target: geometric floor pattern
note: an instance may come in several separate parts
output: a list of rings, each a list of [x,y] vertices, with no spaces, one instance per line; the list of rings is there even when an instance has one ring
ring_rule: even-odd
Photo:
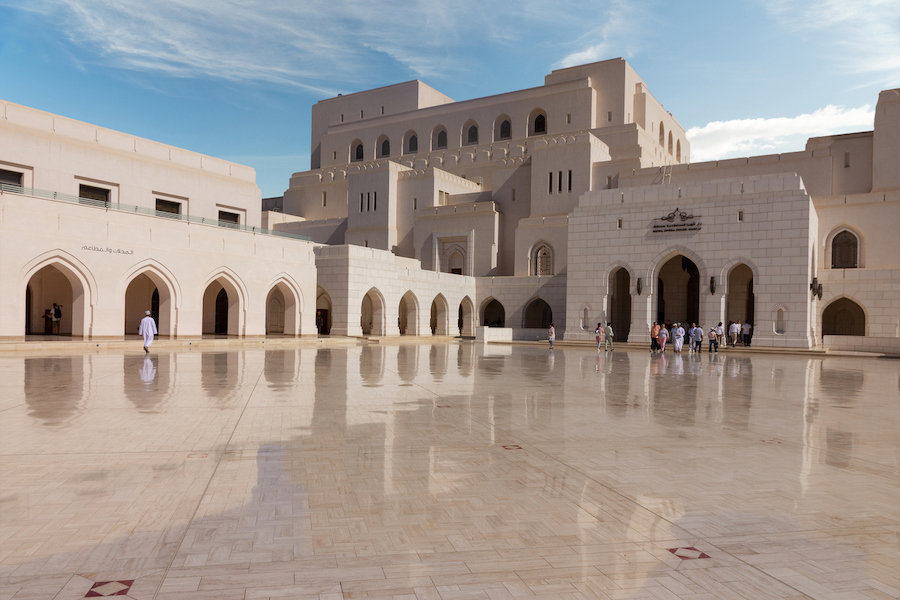
[[[0,357],[0,600],[62,600],[114,596],[136,600],[389,599],[807,599],[831,600],[900,598],[900,370],[896,361],[744,352],[678,356],[570,347],[480,345],[472,342],[411,343],[403,340],[383,344],[301,343],[296,348],[201,351],[111,352]]]

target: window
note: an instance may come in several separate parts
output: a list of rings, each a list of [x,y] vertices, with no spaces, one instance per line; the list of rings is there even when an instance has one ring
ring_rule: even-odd
[[[516,198],[516,189],[514,188],[512,188],[511,193],[511,201],[514,202],[515,202]]]
[[[499,130],[499,139],[511,139],[511,122],[508,120],[503,120],[500,125]]]
[[[440,129],[434,137],[434,144],[433,149],[447,149],[447,133],[445,129]]]
[[[327,193],[328,192],[324,191],[322,193],[322,206],[325,207],[327,206]]]
[[[552,250],[546,245],[541,245],[536,251],[534,255],[534,276],[548,276],[552,275]]]
[[[607,118],[608,122],[612,122],[613,118],[613,114],[612,111],[608,111],[607,116]]]
[[[572,191],[572,170],[568,170],[568,186],[567,184],[568,191]]]
[[[553,193],[553,173],[552,171],[547,175],[549,175],[548,184],[548,193],[551,194]]]
[[[559,170],[558,175],[558,187],[557,191],[561,193],[562,191],[563,172]]]
[[[623,226],[623,219],[619,218],[617,220],[617,229],[621,230]]]
[[[374,192],[372,193],[373,197],[373,211],[377,211],[377,192]]]
[[[155,208],[157,216],[173,217],[181,214],[181,203],[173,201],[157,198],[155,201]]]
[[[0,185],[6,185],[22,187],[23,183],[23,174],[19,172],[11,171],[3,169],[0,169]]]
[[[571,124],[571,115],[572,114],[568,113],[566,115],[566,122],[567,124]]]
[[[239,225],[240,219],[240,215],[232,212],[223,210],[218,210],[218,220],[220,226],[231,227],[235,227]]]
[[[390,141],[386,139],[381,142],[381,156],[386,157],[390,156]]]
[[[354,156],[353,161],[362,161],[364,153],[362,143],[357,143],[354,148]]]
[[[468,127],[466,135],[466,144],[478,144],[478,129],[477,125],[472,125]]]
[[[79,198],[81,203],[102,206],[108,206],[110,198],[110,189],[100,188],[83,184],[79,184]]]
[[[413,209],[416,210],[417,210],[417,199],[418,198],[414,197],[413,202]]]
[[[611,189],[612,187],[612,176],[610,175],[608,175],[606,179],[606,185],[607,189]]]
[[[676,160],[680,162],[681,160],[681,147],[680,140],[677,140],[676,147]]]
[[[857,236],[850,231],[844,230],[833,237],[832,244],[832,268],[858,268],[858,250],[859,246]]]
[[[668,152],[670,155],[673,154],[673,136],[671,130],[668,134]]]
[[[535,134],[541,134],[546,133],[546,116],[542,114],[538,114],[534,119],[534,130]]]
[[[845,151],[844,154],[844,168],[849,168],[850,166],[850,151]]]
[[[744,211],[742,210],[738,210],[737,213],[737,221],[739,222],[743,222],[744,220]]]
[[[411,135],[408,140],[408,153],[416,153],[418,150],[418,143],[416,135]]]
[[[362,110],[360,110],[360,119],[364,118],[364,111]]]
[[[385,111],[384,106],[381,106],[381,115],[384,115],[385,113]]]
[[[665,128],[662,122],[660,123],[659,134],[659,144],[664,147],[665,143]]]
[[[340,122],[343,123],[344,121],[344,115],[345,114],[341,113],[340,118]]]
[[[363,193],[360,193],[360,197],[359,212],[361,213],[363,212],[364,204],[364,197]]]

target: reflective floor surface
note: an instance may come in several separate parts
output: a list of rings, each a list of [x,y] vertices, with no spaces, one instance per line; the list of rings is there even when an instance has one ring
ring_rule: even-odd
[[[379,598],[424,599],[739,598],[879,599],[900,597],[900,361],[756,354],[659,356],[633,351],[604,354],[585,348],[512,347],[453,342],[280,350],[105,354],[0,358],[0,599],[74,599],[114,595],[137,599],[306,599]]]

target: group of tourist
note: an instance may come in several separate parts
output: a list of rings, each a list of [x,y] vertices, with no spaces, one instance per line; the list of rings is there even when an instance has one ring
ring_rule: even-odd
[[[654,322],[650,331],[651,345],[650,349],[651,353],[659,352],[664,353],[667,343],[671,340],[674,352],[680,354],[683,350],[683,346],[686,336],[689,343],[689,352],[701,352],[704,335],[708,340],[708,353],[718,352],[720,345],[726,348],[729,342],[726,332],[730,338],[731,346],[737,346],[740,340],[744,346],[750,346],[752,326],[749,322],[729,322],[727,331],[722,322],[710,328],[705,334],[703,327],[693,322],[687,332],[681,323],[662,323]]]

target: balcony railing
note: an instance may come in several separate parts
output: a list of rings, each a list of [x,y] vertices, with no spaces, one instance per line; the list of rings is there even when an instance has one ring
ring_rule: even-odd
[[[73,195],[4,183],[0,183],[0,192],[41,198],[72,203],[126,213],[165,218],[192,223],[223,227],[258,234],[275,236],[307,241],[311,241],[308,236],[268,229],[225,221],[221,221],[215,218],[192,216],[182,214],[156,210],[152,208],[130,205],[95,199],[81,197]]]

